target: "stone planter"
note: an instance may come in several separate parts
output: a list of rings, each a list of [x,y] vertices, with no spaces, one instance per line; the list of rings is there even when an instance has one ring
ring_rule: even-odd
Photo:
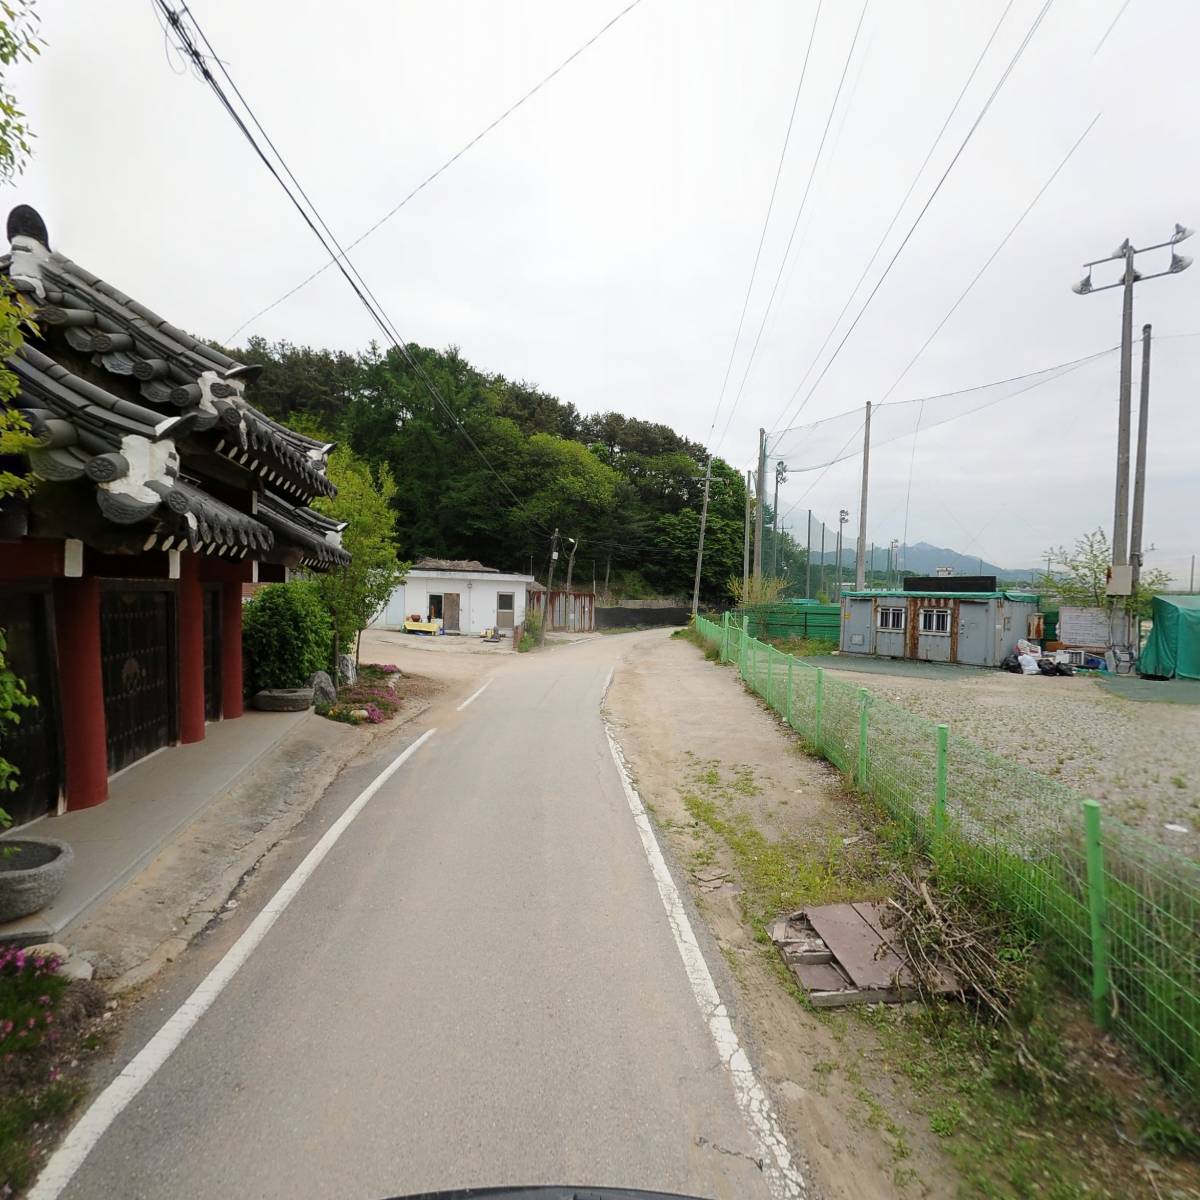
[[[252,701],[255,708],[262,711],[287,712],[302,711],[312,706],[314,697],[313,687],[289,689],[265,689],[255,694]]]
[[[73,851],[68,844],[55,840],[36,838],[0,838],[0,922],[11,921],[38,911],[50,903],[60,891],[73,858]],[[17,853],[3,853],[15,849]]]

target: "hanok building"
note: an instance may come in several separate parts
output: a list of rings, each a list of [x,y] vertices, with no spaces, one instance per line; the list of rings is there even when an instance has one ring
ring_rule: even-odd
[[[39,702],[3,733],[2,753],[20,769],[19,790],[2,798],[18,825],[49,812],[92,806],[106,799],[109,776],[166,744],[203,740],[207,721],[239,717],[244,709],[241,634],[242,583],[285,579],[290,568],[327,569],[350,561],[341,544],[341,526],[311,510],[311,502],[336,491],[324,473],[329,446],[298,435],[255,410],[245,396],[260,368],[241,365],[188,334],[49,247],[45,224],[33,209],[20,205],[8,217],[11,254],[0,260],[0,272],[30,306],[37,331],[7,364],[20,380],[15,402],[39,444],[7,469],[32,474],[36,485],[28,496],[0,500],[0,627],[6,631],[9,663]]]

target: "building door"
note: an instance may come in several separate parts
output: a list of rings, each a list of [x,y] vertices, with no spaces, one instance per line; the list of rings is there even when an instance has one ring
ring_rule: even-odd
[[[203,627],[203,667],[205,719],[210,722],[221,719],[221,593],[219,584],[204,585],[202,593]]]
[[[3,756],[17,769],[15,792],[0,792],[0,806],[8,812],[16,826],[57,810],[61,786],[56,668],[48,609],[49,593],[40,591],[0,591],[0,629],[4,633],[8,666],[24,684],[26,692],[38,702],[35,706],[19,709],[20,723],[5,724],[2,737]]]
[[[442,605],[443,633],[460,633],[460,593],[443,592]]]
[[[511,632],[514,628],[514,593],[497,593],[497,604],[496,627],[498,631],[506,631]]]
[[[107,581],[101,597],[101,653],[107,729],[108,769],[111,774],[175,740],[177,727],[177,703],[174,593],[159,586],[149,586],[123,581]]]
[[[995,643],[989,624],[989,602],[960,600],[958,608],[958,629],[956,661],[962,664],[977,665],[997,665],[992,659],[991,651]]]

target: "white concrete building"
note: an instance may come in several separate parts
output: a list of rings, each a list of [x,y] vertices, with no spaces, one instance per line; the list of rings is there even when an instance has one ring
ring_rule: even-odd
[[[424,558],[417,561],[408,573],[405,584],[395,589],[385,607],[372,622],[372,627],[399,630],[419,624],[427,632],[441,631],[446,634],[478,635],[491,628],[507,635],[524,622],[527,590],[534,581],[531,575],[503,573],[476,562]]]

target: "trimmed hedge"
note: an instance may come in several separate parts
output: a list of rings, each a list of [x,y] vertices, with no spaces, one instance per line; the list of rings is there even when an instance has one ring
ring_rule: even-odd
[[[246,658],[246,680],[250,690],[305,687],[313,673],[328,668],[333,636],[330,617],[311,583],[302,580],[263,587],[245,606],[243,612],[243,647]]]

